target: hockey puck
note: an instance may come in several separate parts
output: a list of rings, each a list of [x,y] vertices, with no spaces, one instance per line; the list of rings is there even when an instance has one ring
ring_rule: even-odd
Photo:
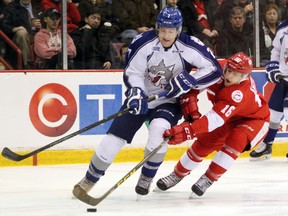
[[[97,208],[87,208],[87,212],[97,212]]]

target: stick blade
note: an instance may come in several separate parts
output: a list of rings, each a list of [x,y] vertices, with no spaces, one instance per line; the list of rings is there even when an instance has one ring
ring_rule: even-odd
[[[92,206],[95,206],[103,200],[102,198],[97,199],[97,198],[92,197],[85,192],[79,185],[75,185],[75,186],[73,190],[73,194],[76,198],[85,203]]]
[[[24,156],[24,158],[20,155],[10,150],[9,148],[5,147],[4,148],[2,151],[2,156],[10,160],[15,161],[17,162],[22,160],[26,158]]]

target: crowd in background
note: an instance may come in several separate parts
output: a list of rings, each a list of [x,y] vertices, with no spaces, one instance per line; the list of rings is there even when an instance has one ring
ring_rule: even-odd
[[[67,29],[68,35],[67,40],[68,68],[79,69],[117,69],[124,68],[125,52],[135,36],[141,33],[155,28],[156,18],[161,7],[160,1],[148,0],[143,1],[139,0],[67,0]],[[29,69],[55,69],[62,68],[61,60],[62,44],[61,21],[61,0],[0,0],[0,29],[22,50],[23,64],[20,68]],[[248,55],[253,56],[254,12],[254,5],[250,0],[167,0],[165,5],[179,8],[184,18],[182,32],[195,36],[208,46],[217,58],[226,58],[241,51]],[[261,67],[270,59],[270,52],[275,34],[277,25],[287,17],[288,0],[260,0],[260,49]],[[16,53],[1,37],[1,56],[17,70]]]

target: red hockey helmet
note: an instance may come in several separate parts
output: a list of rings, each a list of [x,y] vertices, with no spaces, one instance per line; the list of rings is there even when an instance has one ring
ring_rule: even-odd
[[[248,56],[242,52],[238,52],[229,58],[226,65],[226,68],[230,69],[230,70],[238,72],[243,74],[247,74],[247,75],[251,72],[253,67],[252,58]]]

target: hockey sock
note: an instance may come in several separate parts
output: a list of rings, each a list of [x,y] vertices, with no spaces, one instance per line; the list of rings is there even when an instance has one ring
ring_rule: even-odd
[[[149,161],[143,165],[141,173],[145,176],[151,178],[153,178],[156,174],[160,165],[163,163],[161,162],[153,162]]]
[[[238,157],[240,153],[237,151],[225,145],[224,146],[214,157],[207,171],[206,170],[206,175],[209,179],[213,181],[217,181],[233,164],[234,162]]]
[[[166,119],[162,118],[155,118],[150,122],[149,129],[149,136],[147,144],[145,150],[145,157],[151,153],[163,140],[162,136],[165,130],[171,128],[170,124]],[[142,170],[142,174],[147,177],[152,178],[156,175],[158,169],[162,163],[166,154],[168,147],[169,146],[165,145],[143,165]]]
[[[266,143],[272,144],[278,131],[278,127],[277,129],[273,129],[269,128],[269,130],[266,136],[263,141]]]
[[[105,172],[111,164],[116,155],[126,143],[126,141],[122,139],[111,134],[109,134],[104,137],[99,145],[96,150],[90,162],[89,168],[88,169],[86,173],[86,178],[91,181],[95,183],[99,180],[99,178],[105,174]]]
[[[179,177],[183,177],[187,175],[193,170],[202,162],[203,158],[197,155],[193,149],[193,144],[182,156],[179,161],[174,168],[174,170],[175,174]],[[195,142],[197,142],[196,140]]]

